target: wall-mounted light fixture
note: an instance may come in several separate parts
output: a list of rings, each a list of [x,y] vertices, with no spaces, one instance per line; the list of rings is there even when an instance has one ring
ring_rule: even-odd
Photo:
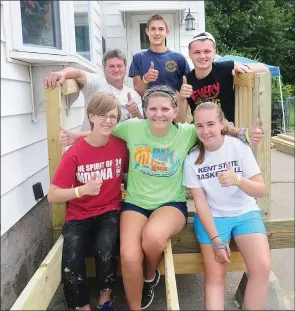
[[[191,15],[190,10],[189,8],[189,11],[186,16],[185,18],[185,22],[186,30],[188,31],[195,30],[194,25],[195,18]]]

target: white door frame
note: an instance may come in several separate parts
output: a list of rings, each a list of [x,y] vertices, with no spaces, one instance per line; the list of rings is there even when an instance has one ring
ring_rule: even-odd
[[[133,46],[132,29],[131,16],[138,15],[143,15],[143,20],[147,21],[148,17],[155,12],[148,11],[146,12],[140,11],[142,12],[126,12],[127,42],[127,68],[129,69],[134,53],[132,52]],[[168,26],[174,30],[174,47],[173,51],[180,52],[180,27],[181,27],[179,22],[180,20],[180,12],[178,11],[169,11],[165,12],[161,12],[164,14],[173,14],[173,25]],[[132,79],[129,79],[128,84],[131,88],[132,86]]]

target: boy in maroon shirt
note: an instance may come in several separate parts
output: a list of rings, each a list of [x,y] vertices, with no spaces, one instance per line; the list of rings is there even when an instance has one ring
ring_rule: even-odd
[[[78,141],[66,151],[56,172],[48,194],[48,201],[53,202],[62,202],[67,201],[66,221],[63,227],[62,233],[64,237],[62,260],[62,277],[64,285],[64,293],[69,309],[90,310],[89,297],[85,272],[85,257],[90,245],[89,241],[92,241],[95,261],[97,278],[100,291],[98,308],[102,310],[113,310],[114,308],[110,298],[112,287],[115,281],[117,270],[116,252],[119,235],[119,226],[121,203],[121,194],[120,190],[123,168],[127,159],[127,148],[123,141],[110,135],[120,118],[120,106],[115,96],[109,93],[101,92],[94,97],[90,103],[87,110],[92,132],[90,135]]]

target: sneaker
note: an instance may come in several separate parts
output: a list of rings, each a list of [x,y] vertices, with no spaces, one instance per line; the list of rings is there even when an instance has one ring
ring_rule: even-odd
[[[115,311],[113,303],[110,301],[105,302],[103,305],[98,305],[97,310],[104,311]]]
[[[156,273],[154,280],[150,282],[144,281],[143,291],[142,292],[142,297],[141,308],[142,310],[147,308],[152,302],[154,297],[154,291],[159,282],[160,278],[160,273],[158,269],[157,268]]]

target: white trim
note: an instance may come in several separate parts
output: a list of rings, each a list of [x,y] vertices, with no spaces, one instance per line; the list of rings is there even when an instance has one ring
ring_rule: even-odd
[[[144,14],[148,14],[152,12],[156,12],[158,11],[164,13],[170,13],[175,12],[173,13],[180,11],[180,26],[182,22],[182,16],[186,15],[185,14],[186,7],[184,3],[180,3],[172,1],[168,1],[169,5],[165,1],[157,2],[153,2],[153,10],[151,10],[151,2],[147,1],[133,1],[133,3],[129,2],[121,2],[119,6],[119,10],[124,28],[128,27],[127,26],[127,18],[126,13]]]
[[[187,8],[186,7],[185,3],[181,3],[176,1],[169,1],[169,6],[167,2],[168,1],[154,2],[153,3],[153,8],[151,8],[151,2],[149,1],[133,1],[131,2],[121,2],[119,6],[119,11],[122,12],[143,12],[151,11],[155,12],[160,11],[164,12],[173,11],[185,10]]]
[[[90,53],[90,61],[95,64],[95,49],[93,44],[94,40],[93,41],[94,33],[94,25],[95,21],[94,16],[94,3],[93,1],[89,1],[88,4],[88,10],[89,28],[89,35]]]
[[[96,72],[96,66],[95,64],[90,62],[85,58],[78,54],[74,55],[67,55],[65,56],[61,55],[45,54],[25,52],[20,52],[12,51],[14,52],[10,52],[10,57],[13,59],[21,60],[34,65],[38,64],[43,66],[48,65],[52,65],[64,63],[76,63],[82,67],[86,69],[93,71],[91,72]]]
[[[65,23],[65,19],[67,12],[65,8],[65,1],[58,1],[59,6],[60,24],[61,45],[61,49],[38,46],[28,46],[23,44],[22,28],[21,27],[22,23],[21,22],[21,16],[20,1],[10,1],[10,17],[12,29],[12,41],[13,45],[12,46],[13,50],[17,51],[32,52],[37,52],[51,54],[51,53],[61,55],[67,55],[66,46],[67,46],[66,41]],[[12,21],[19,20],[19,23],[14,22]]]

